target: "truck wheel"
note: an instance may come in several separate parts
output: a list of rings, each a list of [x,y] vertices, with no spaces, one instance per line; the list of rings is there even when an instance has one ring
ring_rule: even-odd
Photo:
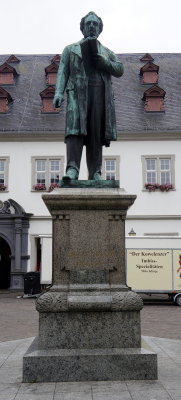
[[[177,296],[175,300],[175,304],[179,306],[181,306],[181,294]]]

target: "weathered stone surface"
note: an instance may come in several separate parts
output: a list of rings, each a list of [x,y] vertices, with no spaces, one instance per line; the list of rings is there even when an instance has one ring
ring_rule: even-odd
[[[140,297],[126,286],[125,261],[125,221],[127,210],[133,203],[136,196],[125,194],[124,190],[116,188],[66,188],[62,187],[43,197],[46,204],[53,218],[53,284],[49,291],[41,295],[37,300],[36,307],[40,314],[39,323],[39,336],[24,357],[24,381],[58,381],[152,379],[157,379],[157,366],[156,355],[149,351],[141,348],[140,318],[140,311],[143,305]]]
[[[69,271],[91,270],[108,271],[109,275],[108,282],[125,284],[125,221],[127,209],[133,204],[136,196],[127,194],[123,189],[115,188],[91,188],[87,189],[77,188],[61,188],[54,190],[52,194],[42,196],[45,203],[53,217],[53,284],[69,284]]]
[[[92,270],[76,270],[70,271],[69,276],[70,284],[87,284],[88,281],[89,283],[90,284],[104,284],[108,283],[109,279],[109,273],[105,270],[96,270],[90,269]]]
[[[131,291],[115,288],[115,290],[108,285],[103,288],[97,287],[97,289],[94,287],[97,285],[90,285],[88,288],[85,284],[82,289],[80,284],[77,288],[72,285],[72,289],[67,287],[65,291],[49,291],[39,296],[36,302],[36,309],[41,313],[50,312],[54,313],[57,312],[61,312],[70,310],[85,311],[90,311],[95,310],[100,311],[104,310],[111,311],[140,311],[143,306],[143,302],[139,295]]]
[[[87,348],[93,348],[97,349],[102,348],[128,348],[133,347],[137,348],[141,346],[140,317],[139,311],[120,312],[118,311],[113,312],[104,310],[104,306],[109,299],[108,297],[105,301],[104,297],[102,300],[102,311],[89,311],[76,311],[71,309],[67,312],[49,313],[40,313],[39,326],[39,345],[41,349],[54,348],[64,349]]]
[[[51,193],[42,195],[42,198],[44,201],[52,216],[61,214],[61,210],[85,210],[89,209],[108,210],[114,211],[115,210],[119,210],[120,214],[124,214],[125,217],[128,209],[134,202],[137,195],[127,194],[123,188],[73,188],[69,188],[55,188]]]
[[[23,382],[65,381],[69,382],[74,381],[89,381],[142,380],[148,379],[149,380],[157,379],[157,372],[156,355],[150,351],[143,348],[135,349],[128,348],[122,349],[118,348],[110,349],[57,349],[39,350],[36,338],[35,340],[24,357],[23,362]]]
[[[133,310],[141,310],[143,306],[143,302],[140,296],[135,293],[131,291],[124,293],[120,291],[121,292],[114,292],[112,298],[112,302],[111,309],[114,310],[122,310],[126,311]]]
[[[42,312],[57,312],[64,311],[68,309],[67,304],[67,297],[66,293],[58,292],[53,292],[49,291],[38,297],[36,304],[36,307],[37,311]]]

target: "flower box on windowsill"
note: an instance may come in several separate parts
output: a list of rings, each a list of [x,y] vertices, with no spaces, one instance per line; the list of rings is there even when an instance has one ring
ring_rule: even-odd
[[[5,191],[7,188],[4,184],[0,184],[0,191]]]
[[[45,184],[35,184],[33,187],[34,190],[39,191],[45,191],[46,189],[46,188]]]
[[[58,184],[56,183],[52,183],[50,186],[48,191],[50,192],[54,190],[54,188],[57,188],[58,186]]]
[[[171,184],[155,184],[147,183],[146,182],[145,187],[149,192],[157,190],[159,190],[163,192],[165,191],[168,192],[169,190],[173,190],[174,188],[175,187]]]

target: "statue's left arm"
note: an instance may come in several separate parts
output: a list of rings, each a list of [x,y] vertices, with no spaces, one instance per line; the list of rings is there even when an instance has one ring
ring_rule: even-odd
[[[98,70],[101,70],[115,77],[119,77],[123,75],[124,69],[123,64],[119,61],[114,53],[109,51],[107,58],[105,55],[98,53],[94,55],[94,61],[95,65]]]
[[[57,78],[56,86],[55,91],[55,95],[53,101],[54,108],[60,107],[64,100],[63,96],[69,77],[69,46],[67,46],[64,50],[62,54],[61,60],[58,71]]]

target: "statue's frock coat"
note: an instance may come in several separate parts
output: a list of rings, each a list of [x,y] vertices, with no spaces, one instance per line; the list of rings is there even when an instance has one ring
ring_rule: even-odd
[[[61,60],[58,72],[55,95],[63,95],[66,88],[67,96],[67,103],[66,124],[65,135],[87,135],[86,125],[87,127],[87,109],[88,87],[88,78],[86,75],[83,63],[80,42],[65,47],[65,48],[62,54]],[[107,143],[112,140],[116,140],[116,123],[114,101],[112,88],[111,75],[118,77],[123,74],[123,67],[122,63],[118,61],[114,53],[103,46],[98,42],[98,53],[105,56],[108,61],[108,65],[105,72],[100,70],[100,72],[105,85],[105,139]]]

